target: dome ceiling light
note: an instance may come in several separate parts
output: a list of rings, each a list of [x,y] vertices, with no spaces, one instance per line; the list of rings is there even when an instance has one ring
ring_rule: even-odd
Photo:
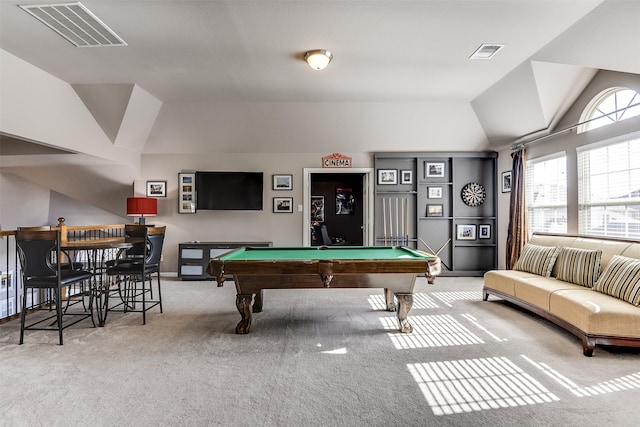
[[[306,52],[304,56],[305,61],[309,64],[310,67],[316,70],[322,70],[327,67],[334,55],[329,51],[321,49],[314,49]]]

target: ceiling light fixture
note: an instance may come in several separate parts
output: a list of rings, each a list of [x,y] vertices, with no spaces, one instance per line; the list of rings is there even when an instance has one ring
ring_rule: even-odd
[[[321,49],[317,49],[315,50],[311,50],[306,52],[304,58],[311,68],[318,70],[324,70],[331,61],[334,55],[329,51]]]

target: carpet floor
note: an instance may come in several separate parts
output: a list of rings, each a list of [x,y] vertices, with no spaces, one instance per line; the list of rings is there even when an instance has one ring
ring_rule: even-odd
[[[240,318],[235,306],[235,289],[231,281],[220,288],[210,281],[182,282],[174,278],[163,278],[164,313],[150,312],[145,326],[139,313],[110,313],[105,328],[92,328],[90,322],[77,324],[65,330],[65,346],[58,346],[56,332],[27,332],[24,345],[19,346],[19,320],[0,324],[0,424],[10,426],[386,426],[545,426],[636,425],[640,412],[640,350],[597,346],[592,358],[583,357],[580,340],[547,321],[492,296],[488,302],[481,301],[482,278],[439,277],[433,286],[419,277],[409,318],[414,328],[412,335],[399,333],[394,313],[383,311],[382,289],[354,289],[266,290],[263,311],[254,315],[250,335],[235,335],[234,328]]]

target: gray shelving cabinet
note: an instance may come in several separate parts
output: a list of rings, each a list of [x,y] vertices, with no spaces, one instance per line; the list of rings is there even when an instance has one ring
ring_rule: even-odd
[[[211,259],[237,248],[250,246],[255,247],[271,247],[273,242],[247,242],[206,242],[193,241],[187,242],[179,243],[178,277],[182,280],[213,280],[214,278],[208,275],[206,270]]]
[[[380,170],[397,170],[398,185],[382,184],[377,179],[375,187],[376,202],[375,209],[375,233],[377,245],[394,245],[399,244],[431,252],[438,251],[443,265],[443,275],[468,276],[478,276],[491,269],[497,268],[497,198],[498,180],[496,152],[382,152],[374,154],[376,176]],[[478,183],[485,189],[485,200],[477,206],[468,206],[462,198],[462,189],[469,183]],[[389,230],[390,214],[392,222],[406,223],[406,237],[398,239]],[[403,222],[395,212],[395,204],[409,206]],[[411,169],[413,179],[411,184],[401,184],[401,173]],[[475,231],[475,236],[470,236],[462,231]],[[390,211],[389,204],[393,206]]]

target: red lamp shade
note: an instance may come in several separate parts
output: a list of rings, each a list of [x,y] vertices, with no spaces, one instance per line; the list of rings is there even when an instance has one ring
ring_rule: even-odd
[[[127,207],[126,212],[127,216],[141,216],[139,223],[143,224],[145,223],[144,216],[157,216],[157,198],[137,197],[131,197],[127,199]]]

